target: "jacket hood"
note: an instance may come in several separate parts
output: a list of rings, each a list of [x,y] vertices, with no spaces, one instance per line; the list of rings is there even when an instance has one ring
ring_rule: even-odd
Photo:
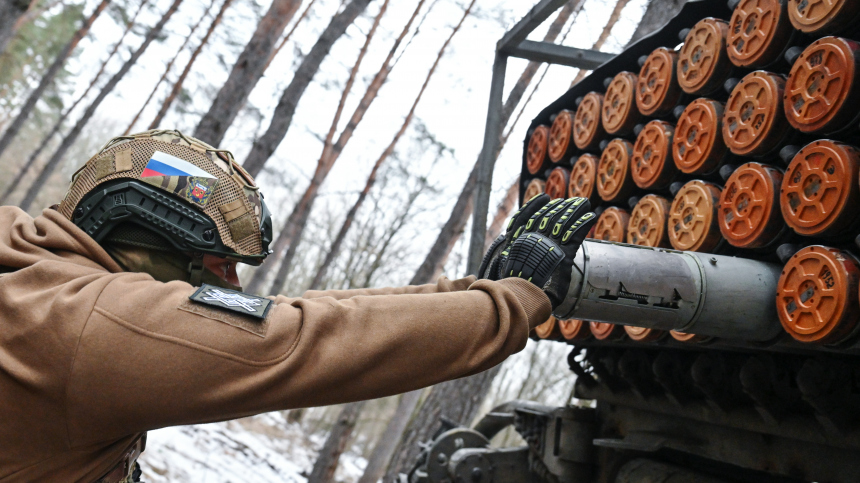
[[[53,209],[46,209],[40,216],[33,218],[18,207],[4,206],[0,208],[0,268],[7,267],[15,270],[25,268],[43,260],[64,261],[117,273],[122,272],[121,268],[100,245],[70,221]]]

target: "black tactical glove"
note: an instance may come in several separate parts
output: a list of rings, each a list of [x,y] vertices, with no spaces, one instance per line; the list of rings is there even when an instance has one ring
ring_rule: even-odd
[[[501,271],[508,254],[511,245],[524,230],[525,226],[532,216],[536,213],[550,201],[550,197],[544,193],[534,197],[526,202],[511,218],[505,232],[495,239],[484,256],[477,275],[479,279],[498,280],[502,278]]]
[[[577,251],[597,218],[591,211],[590,202],[584,198],[571,198],[566,200],[556,199],[543,206],[530,217],[523,232],[515,239],[509,250],[503,268],[503,277],[517,277],[526,279],[543,289],[550,299],[553,309],[557,308],[563,301],[567,293],[571,279],[572,263]]]

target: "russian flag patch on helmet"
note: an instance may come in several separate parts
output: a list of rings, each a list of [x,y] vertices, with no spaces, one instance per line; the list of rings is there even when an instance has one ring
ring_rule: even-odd
[[[166,177],[175,176],[188,177],[217,178],[217,177],[194,165],[188,162],[164,152],[155,151],[141,175],[141,178],[165,176]]]
[[[187,161],[160,151],[154,152],[140,176],[141,180],[147,183],[173,193],[193,203],[202,208],[206,205],[218,182],[218,177]]]

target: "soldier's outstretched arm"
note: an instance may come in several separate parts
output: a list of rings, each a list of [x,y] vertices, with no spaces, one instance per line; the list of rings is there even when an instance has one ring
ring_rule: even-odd
[[[308,290],[303,294],[303,298],[308,298],[331,297],[340,300],[356,296],[373,295],[415,294],[460,291],[466,290],[478,279],[474,276],[470,276],[455,280],[451,280],[446,277],[442,276],[435,283],[431,283],[418,285],[410,285],[399,287],[373,288],[338,290]]]
[[[355,296],[341,300],[329,297],[291,299],[277,296],[263,319],[241,315],[229,304],[259,305],[260,299],[230,299],[211,292],[207,303],[199,302],[207,296],[191,286],[183,282],[160,283],[143,274],[124,273],[106,275],[95,283],[103,284],[81,336],[69,375],[67,393],[69,435],[74,444],[84,444],[158,427],[230,419],[272,410],[340,403],[395,394],[485,370],[525,347],[529,329],[546,320],[550,313],[550,301],[540,288],[522,279],[478,280],[465,290],[433,293]]]

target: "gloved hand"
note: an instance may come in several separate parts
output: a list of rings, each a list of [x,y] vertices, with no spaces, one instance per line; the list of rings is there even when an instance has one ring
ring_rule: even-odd
[[[551,200],[547,194],[540,194],[527,201],[511,218],[505,232],[495,239],[484,256],[477,275],[479,279],[498,280],[502,278],[501,271],[508,254],[511,245],[523,231],[528,220]]]
[[[563,301],[567,293],[571,279],[572,264],[577,251],[597,218],[591,211],[590,202],[584,198],[571,198],[566,200],[556,199],[543,206],[529,218],[523,231],[512,243],[502,269],[503,277],[517,277],[526,279],[543,289],[550,299],[553,309],[557,308]]]

